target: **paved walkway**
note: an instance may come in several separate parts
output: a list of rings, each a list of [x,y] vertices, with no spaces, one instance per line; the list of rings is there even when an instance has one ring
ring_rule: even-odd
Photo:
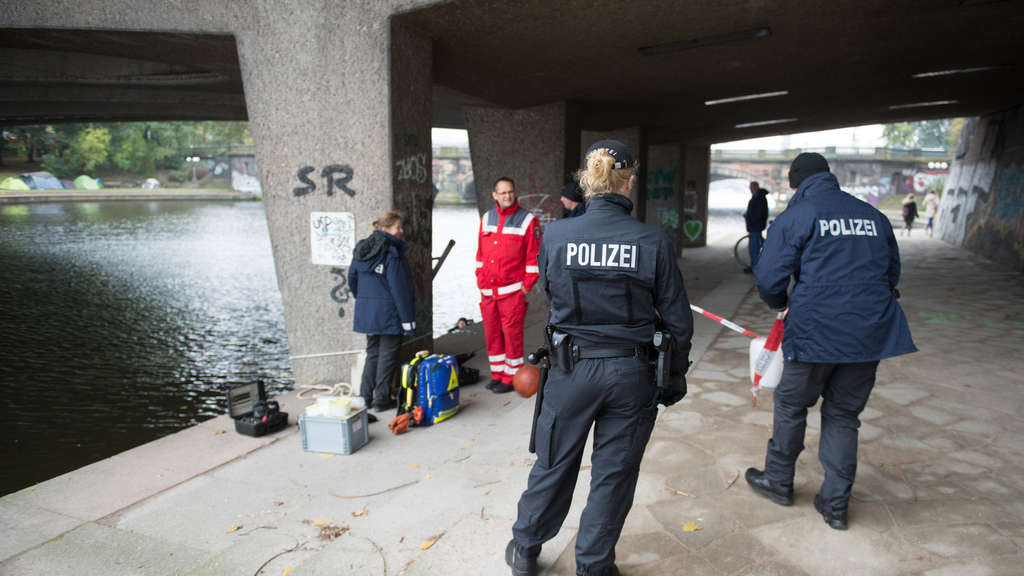
[[[745,467],[761,464],[771,422],[771,392],[763,392],[761,405],[752,408],[748,394],[747,340],[699,319],[688,399],[661,413],[644,460],[636,500],[617,550],[618,564],[626,576],[665,575],[1021,574],[1024,543],[1024,393],[1024,280],[957,248],[918,236],[901,240],[904,266],[903,301],[920,353],[883,362],[861,429],[861,456],[848,533],[827,528],[810,503],[823,474],[816,457],[819,412],[812,410],[806,450],[797,465],[796,506],[784,509],[752,494],[741,477]],[[250,575],[312,575],[345,574],[367,575],[508,574],[501,557],[533,457],[526,451],[533,402],[512,394],[495,396],[478,385],[463,389],[463,411],[451,421],[395,438],[380,424],[371,425],[372,442],[352,456],[331,456],[302,452],[296,427],[260,440],[238,436],[224,416],[0,499],[0,574]],[[767,332],[773,316],[750,289],[750,277],[739,273],[724,242],[722,248],[687,251],[682,262],[691,300],[754,330]],[[572,545],[589,480],[585,467],[564,529],[545,546],[541,560],[549,575],[574,574]],[[471,332],[442,341],[437,347],[450,352],[482,347],[481,335]],[[539,344],[544,306],[534,304],[528,317],[527,346]],[[295,415],[303,403],[287,395],[284,406]],[[485,353],[470,363],[486,372]]]

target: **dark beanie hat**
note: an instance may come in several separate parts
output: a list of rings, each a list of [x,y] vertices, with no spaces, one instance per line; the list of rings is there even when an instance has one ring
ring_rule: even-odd
[[[798,155],[792,162],[789,172],[789,183],[791,188],[796,189],[807,177],[820,172],[829,172],[830,169],[826,159],[820,154],[816,153],[809,153],[805,152]]]
[[[579,185],[574,181],[569,181],[563,188],[560,195],[570,200],[576,202],[583,202],[583,192]]]

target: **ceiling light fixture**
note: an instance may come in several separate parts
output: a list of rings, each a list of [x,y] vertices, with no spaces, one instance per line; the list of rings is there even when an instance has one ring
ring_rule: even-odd
[[[705,101],[704,106],[710,106],[727,103],[759,99],[768,98],[787,95],[790,92],[783,90],[785,91],[779,91],[754,94],[732,97]]]
[[[772,31],[767,27],[761,27],[734,32],[679,41],[663,43],[639,48],[640,54],[644,56],[652,56],[678,52],[699,48],[770,37]]]
[[[741,128],[745,128],[763,126],[796,122],[799,118],[786,118],[782,119],[779,119],[762,121],[738,124],[733,127],[739,129]]]
[[[905,109],[909,108],[928,107],[955,104],[959,102],[958,100],[941,100],[935,101],[921,102],[888,106],[888,109],[893,110]]]
[[[914,74],[911,77],[916,79],[921,78],[926,78],[978,72],[985,71],[996,70],[1003,67],[994,65],[992,66],[985,66],[964,68],[929,72]]]

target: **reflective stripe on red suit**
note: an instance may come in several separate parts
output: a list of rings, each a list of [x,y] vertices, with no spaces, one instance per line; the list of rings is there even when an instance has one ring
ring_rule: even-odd
[[[523,324],[527,308],[525,295],[538,280],[537,256],[541,240],[541,226],[531,213],[521,208],[517,202],[505,209],[496,206],[482,216],[479,231],[476,267],[477,283],[481,293],[481,307],[492,379],[511,384],[513,375],[523,363]]]

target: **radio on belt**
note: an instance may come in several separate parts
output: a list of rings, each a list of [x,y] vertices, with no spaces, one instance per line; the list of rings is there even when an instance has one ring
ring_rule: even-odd
[[[276,400],[267,400],[263,381],[256,382],[234,386],[228,390],[227,395],[229,414],[235,421],[236,431],[240,434],[257,437],[280,430],[287,425],[288,414],[281,411]]]

